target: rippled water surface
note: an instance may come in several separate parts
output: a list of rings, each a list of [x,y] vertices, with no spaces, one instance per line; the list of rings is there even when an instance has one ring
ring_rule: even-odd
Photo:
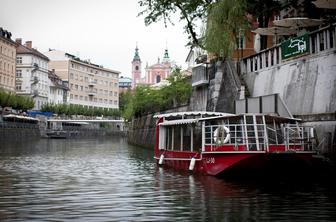
[[[322,183],[314,180],[305,181],[277,180],[236,180],[220,179],[208,176],[194,176],[183,173],[157,167],[153,160],[153,151],[128,145],[125,140],[118,138],[113,139],[81,140],[42,140],[27,142],[15,142],[7,143],[1,142],[0,147],[0,221],[290,221],[336,221],[336,188],[333,184],[326,182]]]

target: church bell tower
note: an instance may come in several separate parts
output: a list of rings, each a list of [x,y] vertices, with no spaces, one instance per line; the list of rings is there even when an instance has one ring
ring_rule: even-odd
[[[133,90],[141,80],[141,62],[142,64],[139,54],[139,50],[137,45],[136,45],[134,57],[132,61],[132,80],[133,78],[132,85]]]

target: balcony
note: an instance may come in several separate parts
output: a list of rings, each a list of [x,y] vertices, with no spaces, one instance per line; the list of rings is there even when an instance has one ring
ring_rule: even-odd
[[[89,89],[91,90],[87,90],[86,93],[90,96],[96,96],[97,94],[97,90]]]
[[[246,73],[257,72],[261,70],[279,66],[284,63],[297,58],[301,56],[290,58],[283,58],[283,54],[281,50],[281,43],[270,48],[266,49],[248,57],[243,58],[240,64],[241,69],[242,73]],[[307,47],[308,51],[306,54],[300,56],[315,55],[324,52],[331,51],[335,50],[336,40],[336,23],[312,32],[308,33]]]
[[[92,87],[96,85],[97,83],[97,81],[91,80],[90,81],[89,79],[88,86]]]
[[[207,72],[207,66],[203,64],[199,64],[201,65],[195,66],[192,70],[192,87],[196,87],[206,85],[209,83],[209,80]]]

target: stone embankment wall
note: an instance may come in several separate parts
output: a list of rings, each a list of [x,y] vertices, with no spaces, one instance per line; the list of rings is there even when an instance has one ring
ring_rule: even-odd
[[[46,138],[45,131],[45,129],[37,124],[24,123],[6,122],[0,122],[0,141],[9,140],[9,141],[18,140],[27,140],[33,139]],[[92,138],[104,136],[125,136],[126,132],[118,130],[110,129],[87,129],[74,128],[70,129],[65,129],[67,138]]]
[[[39,128],[37,124],[21,123],[4,122],[0,122],[0,141],[9,140],[33,139],[41,138],[40,137],[40,133]]]
[[[278,93],[287,105],[292,114],[297,115],[317,113],[332,113],[336,111],[336,55],[334,51],[326,51],[326,52],[303,57],[285,62],[281,65],[274,66],[256,71],[244,74],[244,78],[252,97],[254,97]]]

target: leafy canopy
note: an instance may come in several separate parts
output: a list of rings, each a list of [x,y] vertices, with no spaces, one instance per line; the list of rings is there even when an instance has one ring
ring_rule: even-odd
[[[191,84],[187,79],[181,72],[181,70],[179,67],[175,67],[171,75],[167,78],[168,84],[161,88],[155,88],[147,86],[140,86],[136,88],[134,92],[128,92],[121,94],[120,100],[125,102],[122,109],[123,117],[128,120],[134,117],[142,116],[144,114],[157,112],[171,108],[180,105],[187,103],[190,97],[192,89]]]

